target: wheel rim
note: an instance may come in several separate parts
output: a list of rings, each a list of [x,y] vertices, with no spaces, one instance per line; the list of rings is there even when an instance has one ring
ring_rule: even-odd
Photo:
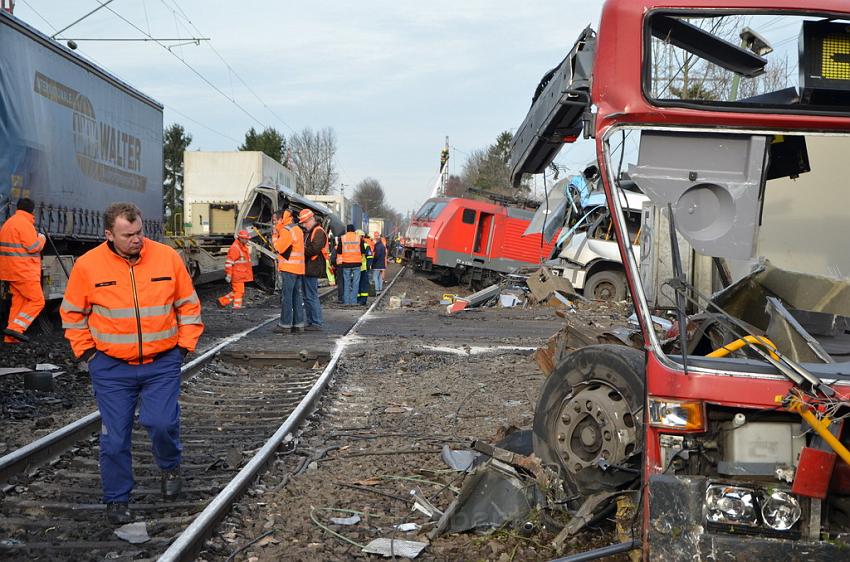
[[[580,386],[562,402],[556,422],[556,448],[562,464],[570,473],[575,474],[586,468],[595,467],[602,461],[611,464],[618,464],[624,461],[636,450],[638,433],[635,418],[622,394],[610,385],[595,380]]]
[[[611,281],[602,281],[596,285],[593,290],[593,297],[597,300],[612,300],[615,296],[617,292],[616,287]]]

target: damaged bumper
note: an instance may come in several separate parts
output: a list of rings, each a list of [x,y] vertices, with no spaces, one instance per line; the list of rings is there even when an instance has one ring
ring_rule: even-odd
[[[663,561],[686,560],[691,561],[778,560],[817,560],[832,561],[845,559],[850,553],[850,543],[835,541],[818,541],[801,538],[799,532],[794,535],[799,538],[780,538],[768,531],[763,534],[757,529],[751,529],[747,532],[729,532],[731,528],[709,527],[703,514],[706,491],[710,483],[708,478],[693,476],[684,477],[680,476],[654,475],[649,478],[649,521],[646,546],[650,560]]]

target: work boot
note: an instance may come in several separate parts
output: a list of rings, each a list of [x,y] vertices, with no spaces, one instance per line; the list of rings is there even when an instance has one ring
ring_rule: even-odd
[[[26,343],[30,341],[30,337],[26,336],[21,332],[15,331],[8,328],[4,328],[2,333],[6,336],[13,338],[21,342]]]
[[[285,334],[291,333],[291,328],[287,326],[278,325],[274,327],[273,331],[274,333]]]
[[[167,470],[162,470],[161,487],[162,494],[165,501],[172,501],[176,500],[182,489],[182,480],[179,469]]]
[[[322,327],[318,325],[309,325],[304,328],[306,332],[307,331],[315,332],[319,332],[323,331]]]
[[[115,525],[124,525],[133,522],[133,517],[131,513],[127,502],[115,502],[106,504],[106,516],[109,523]]]
[[[305,328],[301,326],[297,327],[293,327],[292,330],[293,333],[303,333],[305,330]]]

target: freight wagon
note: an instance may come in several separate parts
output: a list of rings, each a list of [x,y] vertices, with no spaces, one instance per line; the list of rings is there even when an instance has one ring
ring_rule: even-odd
[[[486,284],[498,279],[500,275],[509,273],[520,268],[538,265],[552,254],[553,241],[545,241],[541,233],[524,235],[534,215],[533,210],[497,204],[485,201],[460,198],[438,198],[427,201],[414,220],[421,223],[410,227],[423,229],[427,226],[424,242],[424,254],[417,252],[420,257],[415,262],[415,267],[423,271],[437,273],[444,281],[475,285]]]
[[[49,299],[61,299],[66,280],[61,264],[69,270],[74,258],[103,240],[103,210],[113,201],[133,201],[144,214],[146,235],[157,240],[162,234],[162,105],[75,53],[11,15],[0,11],[0,44],[4,47],[0,61],[0,225],[14,213],[17,199],[26,196],[36,201],[36,226],[54,242],[45,248],[43,264],[45,297]]]

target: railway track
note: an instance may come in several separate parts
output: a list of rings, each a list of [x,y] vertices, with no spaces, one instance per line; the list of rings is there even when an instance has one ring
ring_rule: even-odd
[[[184,379],[181,392],[183,459],[181,469],[184,480],[183,492],[177,502],[163,502],[159,488],[159,470],[153,462],[146,433],[138,424],[134,427],[133,452],[136,486],[130,508],[137,522],[143,522],[149,540],[135,545],[119,538],[105,521],[105,506],[101,502],[97,431],[100,417],[96,412],[0,459],[0,482],[7,482],[0,506],[0,557],[11,559],[81,560],[130,559],[191,560],[233,504],[259,475],[318,402],[351,335],[380,301],[380,296],[338,340],[326,342],[324,349],[280,349],[285,340],[263,333],[263,328],[275,321],[275,316],[264,320],[251,329],[225,339],[182,368]],[[298,344],[307,346],[310,340],[301,339]],[[323,299],[336,291],[332,289],[322,295]]]

